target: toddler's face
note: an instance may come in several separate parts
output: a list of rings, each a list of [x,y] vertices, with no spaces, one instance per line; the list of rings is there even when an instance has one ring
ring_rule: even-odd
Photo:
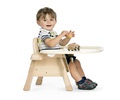
[[[56,23],[56,22],[55,18],[53,18],[49,15],[47,14],[45,18],[40,18],[38,22],[37,20],[38,26],[39,24],[42,28],[47,30],[50,31],[53,29]]]

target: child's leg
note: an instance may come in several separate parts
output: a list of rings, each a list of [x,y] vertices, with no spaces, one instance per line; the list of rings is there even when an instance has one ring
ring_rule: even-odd
[[[78,71],[82,78],[83,76],[84,78],[85,74],[81,66],[81,64],[79,60],[75,59],[75,64]]]
[[[81,66],[81,64],[79,60],[75,59],[75,64],[78,71],[82,78],[82,79],[86,80],[86,77],[83,70]],[[93,80],[87,79],[88,81],[93,83],[93,85],[94,83],[96,87],[97,85],[97,83],[92,81]]]
[[[76,82],[80,81],[82,78],[79,72],[78,73],[78,68],[77,70],[76,66],[74,62],[70,62],[69,65],[70,73],[73,78]]]
[[[78,70],[75,63],[74,62],[70,62],[69,65],[70,73],[73,78],[76,82],[78,86],[78,89],[86,90],[90,90],[95,88],[96,86],[86,80],[83,79],[78,71]]]
[[[70,73],[72,77],[75,81],[78,86],[79,89],[84,89],[84,90],[88,89],[86,90],[90,89],[94,89],[96,86],[92,84],[92,81],[91,83],[87,81],[83,71],[79,60],[76,60],[76,57],[72,55],[73,56],[67,55],[66,54],[66,59],[69,65]]]

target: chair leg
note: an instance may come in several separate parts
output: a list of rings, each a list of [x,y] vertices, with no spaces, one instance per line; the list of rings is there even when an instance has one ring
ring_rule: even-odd
[[[25,85],[24,86],[23,90],[25,91],[29,91],[30,89],[30,88],[32,81],[33,77],[34,67],[36,65],[36,61],[34,60],[32,60],[31,63],[28,74]]]
[[[36,83],[36,85],[41,85],[43,80],[43,77],[38,77]]]
[[[67,91],[72,91],[73,89],[71,84],[66,70],[66,66],[63,60],[64,60],[64,58],[60,58],[61,61],[60,61],[62,65],[60,68],[61,68],[61,70],[62,74],[61,72],[65,85]]]

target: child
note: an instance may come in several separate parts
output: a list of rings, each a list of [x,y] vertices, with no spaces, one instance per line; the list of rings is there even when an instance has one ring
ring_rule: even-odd
[[[61,32],[62,33],[58,35],[54,30],[53,32],[53,29],[57,21],[56,14],[53,9],[52,9],[48,7],[43,7],[45,8],[41,8],[37,13],[36,17],[37,23],[41,28],[38,36],[39,40],[39,44],[38,44],[41,50],[48,49],[59,49],[61,44],[61,46],[64,46],[69,42],[71,38],[68,37],[68,34],[73,33],[72,36],[73,38],[74,36],[74,31],[69,31],[65,30]],[[85,90],[91,90],[95,88],[96,88],[97,85],[98,84],[89,79],[85,77],[85,75],[81,67],[81,64],[79,60],[73,55],[66,54],[66,58],[69,66],[70,72],[70,73],[72,77],[75,81],[77,86],[78,86],[78,89]],[[73,59],[73,61],[70,60],[71,56]]]

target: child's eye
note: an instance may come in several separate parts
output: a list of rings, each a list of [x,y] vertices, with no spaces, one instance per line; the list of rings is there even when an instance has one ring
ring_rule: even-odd
[[[46,21],[46,19],[43,20]]]
[[[55,19],[50,19],[50,21],[53,21]]]

